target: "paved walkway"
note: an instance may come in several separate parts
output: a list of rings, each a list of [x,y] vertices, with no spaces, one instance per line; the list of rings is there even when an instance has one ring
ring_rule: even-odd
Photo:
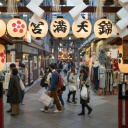
[[[118,116],[117,111],[118,113],[117,104],[117,96],[113,95],[109,96],[98,96],[91,91],[91,96],[90,105],[93,109],[93,110],[90,116],[87,115],[87,110],[85,116],[78,116],[77,114],[81,111],[81,107],[80,104],[74,105],[70,105],[66,103],[68,89],[65,91],[63,95],[65,103],[65,107],[62,112],[63,113],[54,113],[55,108],[51,109],[50,108],[48,113],[44,113],[39,110],[44,106],[38,100],[40,96],[42,89],[39,84],[38,84],[33,87],[26,93],[24,103],[25,101],[25,105],[21,105],[21,111],[20,115],[15,117],[11,117],[10,114],[6,113],[6,109],[7,111],[9,109],[9,105],[5,103],[4,104],[4,114],[5,128],[118,128],[118,122],[117,120]],[[77,100],[79,103],[79,93],[77,96]],[[4,95],[4,100],[6,100],[6,98]]]

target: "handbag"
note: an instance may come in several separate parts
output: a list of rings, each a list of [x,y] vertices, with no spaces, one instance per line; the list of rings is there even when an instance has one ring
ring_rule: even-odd
[[[88,90],[86,86],[84,84],[82,87],[81,94],[80,94],[82,99],[85,100],[89,99],[88,98]]]
[[[52,100],[52,98],[48,96],[48,95],[43,92],[39,99],[39,101],[43,103],[44,105],[48,107],[50,104]]]
[[[61,91],[65,91],[66,90],[66,86],[63,85],[61,88]]]
[[[76,91],[77,89],[76,90],[76,86],[72,85],[69,85],[69,90],[72,91]]]
[[[25,87],[23,82],[20,78],[20,86],[22,91],[25,90]]]
[[[20,81],[20,86],[22,91],[26,90],[25,89],[25,86],[19,75],[18,74]]]

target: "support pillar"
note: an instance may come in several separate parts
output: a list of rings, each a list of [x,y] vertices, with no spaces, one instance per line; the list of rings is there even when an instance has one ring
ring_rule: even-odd
[[[77,48],[77,58],[78,68],[80,65],[80,52]]]
[[[0,128],[4,128],[4,116],[3,103],[3,82],[0,82]]]
[[[54,52],[54,58],[56,64],[58,60],[58,42],[55,43]]]

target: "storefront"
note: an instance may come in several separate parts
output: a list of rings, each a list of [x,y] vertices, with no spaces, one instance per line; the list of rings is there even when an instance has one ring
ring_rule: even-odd
[[[17,64],[17,68],[20,62],[24,63],[26,67],[25,70],[25,80],[24,82],[26,86],[29,85],[30,85],[40,77],[42,68],[44,68],[44,53],[43,48],[40,48],[37,44],[36,48],[33,44],[27,44],[27,42],[17,42],[16,44],[10,47],[9,45],[7,48],[8,49],[7,56],[7,64],[9,67],[9,64],[13,62]]]
[[[105,94],[103,95],[112,94],[118,94],[118,85],[123,79],[123,74],[124,73],[120,72],[118,65],[118,49],[120,45],[121,39],[119,38],[114,38],[116,39],[111,38],[109,39],[104,40],[93,41],[86,46],[85,47],[85,62],[89,63],[90,72],[90,76],[91,86],[92,84],[94,89],[97,93],[98,94]],[[125,75],[125,81],[127,81],[128,79],[127,75],[126,77]]]

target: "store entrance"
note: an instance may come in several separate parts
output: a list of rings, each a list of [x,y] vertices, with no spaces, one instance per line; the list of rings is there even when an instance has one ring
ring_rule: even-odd
[[[28,60],[28,84],[30,87],[33,83],[33,58],[30,54]]]
[[[25,86],[29,86],[32,85],[33,81],[33,56],[29,54],[23,54],[23,62],[25,65],[26,66],[25,71]]]

